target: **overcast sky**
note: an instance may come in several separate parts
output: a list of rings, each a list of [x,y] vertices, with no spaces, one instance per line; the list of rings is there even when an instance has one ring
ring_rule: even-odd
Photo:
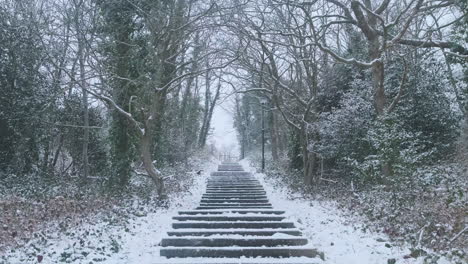
[[[232,151],[232,155],[239,155],[239,146],[235,130],[233,126],[233,114],[228,110],[232,109],[232,102],[229,100],[223,100],[221,104],[216,107],[213,115],[212,126],[214,130],[212,135],[209,140],[209,141],[214,143],[217,149],[221,151]]]

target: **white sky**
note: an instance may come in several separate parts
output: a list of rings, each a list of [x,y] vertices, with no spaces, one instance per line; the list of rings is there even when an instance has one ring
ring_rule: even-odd
[[[233,155],[239,156],[239,146],[237,138],[235,129],[233,126],[233,115],[229,111],[231,108],[231,104],[230,100],[223,100],[221,104],[216,106],[214,112],[212,122],[213,133],[210,137],[208,141],[214,143],[214,144],[218,150],[223,152],[226,151],[231,152],[232,156]]]

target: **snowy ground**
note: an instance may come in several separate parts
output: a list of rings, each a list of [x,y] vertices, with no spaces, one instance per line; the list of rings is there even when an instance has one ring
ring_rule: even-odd
[[[410,252],[408,248],[392,245],[385,234],[375,234],[362,231],[362,226],[344,217],[342,212],[331,203],[312,201],[294,195],[286,188],[277,182],[266,178],[264,174],[257,173],[256,176],[264,186],[268,196],[275,209],[279,209],[286,210],[289,220],[296,222],[298,227],[309,240],[310,245],[325,253],[326,264],[373,264],[388,263],[388,259],[395,259],[397,264],[423,263],[415,259],[404,259]],[[255,169],[250,167],[248,161],[241,162],[245,170],[255,172]]]
[[[210,172],[216,170],[216,163],[209,162],[204,165],[204,173],[197,178],[189,195],[173,194],[170,198],[173,204],[167,209],[160,209],[154,212],[132,217],[125,225],[120,224],[114,225],[112,219],[98,219],[94,225],[89,224],[78,226],[71,230],[49,234],[39,234],[38,238],[28,243],[27,247],[11,252],[0,258],[0,263],[11,264],[22,263],[38,263],[38,257],[42,259],[41,263],[136,263],[143,264],[168,262],[165,258],[159,256],[159,243],[169,229],[172,222],[171,217],[177,214],[178,210],[187,210],[196,207],[205,189],[205,182]],[[290,194],[286,188],[260,174],[255,174],[263,184],[275,209],[281,209],[286,210],[289,219],[295,222],[309,240],[311,246],[325,253],[325,264],[385,264],[390,259],[395,259],[397,263],[423,263],[423,259],[405,258],[410,252],[408,248],[392,244],[385,235],[364,232],[361,225],[344,217],[334,204],[307,200]],[[247,161],[243,161],[244,168],[249,171],[255,171],[249,165]],[[272,263],[270,260],[256,262]],[[448,262],[438,260],[440,264]]]

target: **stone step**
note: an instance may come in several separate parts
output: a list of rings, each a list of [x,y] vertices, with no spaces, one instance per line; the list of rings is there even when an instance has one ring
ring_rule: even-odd
[[[168,258],[177,257],[204,257],[217,258],[234,257],[238,258],[243,257],[271,257],[275,258],[286,257],[307,257],[312,258],[317,257],[321,257],[321,255],[317,250],[303,247],[281,247],[267,248],[245,247],[233,247],[229,248],[217,247],[185,247],[181,248],[161,248],[160,255]]]
[[[266,195],[262,194],[255,195],[243,194],[206,194],[202,195],[202,198],[208,198],[223,199],[238,198],[253,199],[260,198],[266,199],[267,197]]]
[[[255,185],[249,186],[242,186],[224,185],[219,185],[217,186],[208,186],[205,188],[210,189],[215,189],[228,190],[245,189],[260,189],[264,190],[263,186],[253,186]]]
[[[212,172],[211,171],[210,176],[216,177],[217,176],[229,176],[233,175],[240,176],[251,176],[253,175],[249,172],[243,171],[215,171],[217,172]]]
[[[217,195],[220,196],[232,196],[236,195],[253,196],[264,196],[267,194],[263,191],[253,192],[218,192],[214,191],[212,192],[206,193],[206,195],[211,196]]]
[[[264,200],[268,201],[267,197],[266,196],[260,197],[249,197],[251,198],[244,197],[240,197],[224,196],[218,197],[220,196],[207,196],[209,197],[204,196],[203,195],[202,200],[208,200],[233,201],[258,201]],[[263,202],[265,201],[261,201]]]
[[[228,193],[223,194],[223,192],[219,193],[214,192],[210,193],[206,193],[201,196],[266,196],[266,194],[257,194],[259,193],[254,194],[244,193],[240,193],[236,192]]]
[[[263,187],[260,183],[254,180],[245,180],[243,181],[208,181],[207,183],[207,187],[210,186],[238,186],[238,185],[250,187],[251,186],[259,186]]]
[[[200,206],[196,207],[197,210],[216,209],[272,209],[272,206],[246,206],[248,205],[240,206],[228,206],[220,205],[217,205],[213,206]]]
[[[250,184],[242,183],[240,184],[209,184],[208,183],[207,188],[214,187],[228,187],[232,188],[243,187],[259,187],[263,188],[263,186],[259,184]]]
[[[252,182],[259,182],[258,180],[253,178],[247,177],[235,177],[229,176],[231,177],[213,177],[208,180],[210,182],[237,182],[241,183],[245,181]]]
[[[267,195],[265,193],[260,191],[261,192],[211,192],[206,194],[209,198],[213,198],[214,195],[221,196],[233,196],[237,195],[252,196],[263,196]]]
[[[234,203],[215,203],[204,202],[200,203],[200,206],[218,206],[229,207],[248,206],[271,206],[271,204],[266,202],[264,203],[240,203],[242,202]]]
[[[164,238],[161,242],[162,247],[174,246],[179,247],[229,247],[233,246],[242,247],[266,247],[289,246],[301,246],[307,244],[307,239],[301,238],[235,238]]]
[[[174,216],[172,219],[180,221],[224,221],[222,222],[229,221],[281,221],[285,219],[285,217],[281,216]]]
[[[214,214],[216,215],[233,213],[236,214],[271,214],[280,215],[285,213],[285,211],[277,210],[252,210],[248,209],[246,210],[199,210],[183,211],[179,211],[178,214],[181,215],[201,215],[199,214],[205,215]]]
[[[264,236],[285,235],[296,236],[300,236],[303,234],[297,229],[289,229],[286,228],[282,229],[217,229],[201,230],[197,229],[191,230],[176,230],[168,232],[168,236],[184,237],[189,236],[200,236],[205,237],[223,235],[230,235],[253,236],[260,236],[260,237]]]
[[[241,184],[208,184],[206,188],[262,188],[264,187],[258,184],[254,184],[248,185],[244,183],[245,184],[239,185]]]
[[[222,172],[212,173],[210,177],[210,179],[236,179],[245,178],[252,179],[256,179],[252,174],[240,171],[224,171]]]
[[[258,181],[254,180],[246,180],[242,181],[209,181],[208,180],[207,185],[219,185],[223,186],[238,185],[251,185],[249,186],[256,185],[260,185],[260,183]]]
[[[267,199],[218,199],[206,198],[201,200],[201,203],[207,204],[210,203],[251,203],[269,203],[269,200]]]
[[[258,229],[267,228],[271,229],[272,228],[295,228],[294,223],[290,222],[177,222],[172,224],[173,229],[191,228],[189,229],[198,228],[210,229],[229,228],[248,228],[252,229],[253,228]]]
[[[323,264],[322,260],[315,258],[293,257],[288,258],[268,258],[268,264]],[[218,258],[215,263],[216,264],[266,264],[262,258]],[[157,264],[194,264],[194,258],[183,259],[173,258],[168,258],[167,260]],[[201,258],[196,260],[196,264],[214,264],[214,263],[212,259]]]
[[[203,196],[213,198],[211,197],[222,196],[233,198],[231,197],[235,196],[266,196],[265,191],[260,191],[254,190],[256,191],[245,192],[241,191],[237,192],[231,191],[224,192],[220,191],[214,191],[206,192]]]
[[[266,192],[265,191],[249,190],[241,190],[235,191],[217,190],[209,190],[211,191],[207,191],[206,194],[238,194],[236,193],[243,194],[266,194]]]
[[[211,187],[207,187],[206,190],[264,190],[264,188],[263,187],[253,186],[245,186],[241,187],[235,186],[209,186]]]
[[[207,186],[212,186],[210,185],[217,186],[228,186],[245,185],[252,186],[254,185],[261,186],[259,182],[247,180],[243,181],[215,181],[209,182],[208,181]]]
[[[239,164],[220,164],[219,163],[218,168],[242,168],[240,169],[244,168]]]
[[[259,182],[257,179],[249,177],[235,177],[232,176],[228,177],[212,177],[207,181],[210,182],[234,182],[243,183],[244,181],[253,182]]]
[[[229,184],[218,184],[220,185],[212,186],[208,186],[205,188],[221,188],[230,189],[228,188],[232,189],[247,188],[251,189],[254,188],[262,188],[263,190],[263,186],[259,187],[260,186],[248,186],[242,187],[236,186]]]
[[[235,181],[246,180],[257,181],[259,180],[253,177],[247,176],[211,176],[211,177],[207,179],[210,181]]]
[[[266,191],[262,188],[207,188],[206,190],[207,192],[212,191],[224,191],[231,192],[236,191],[234,192],[241,191]]]

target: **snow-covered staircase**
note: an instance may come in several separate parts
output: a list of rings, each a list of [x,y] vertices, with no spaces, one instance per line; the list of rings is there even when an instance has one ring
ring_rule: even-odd
[[[168,232],[168,237],[162,240],[161,245],[160,255],[169,258],[168,262],[183,263],[232,263],[232,258],[243,258],[235,263],[315,263],[314,258],[323,257],[318,251],[307,246],[308,240],[301,237],[301,233],[292,222],[285,220],[284,211],[274,210],[267,197],[262,185],[249,173],[244,171],[238,163],[224,163],[218,166],[218,171],[212,173],[208,181],[206,193],[202,197],[200,204],[195,210],[187,211],[180,211],[178,216],[173,217],[172,231]],[[206,258],[211,258],[208,262]]]

